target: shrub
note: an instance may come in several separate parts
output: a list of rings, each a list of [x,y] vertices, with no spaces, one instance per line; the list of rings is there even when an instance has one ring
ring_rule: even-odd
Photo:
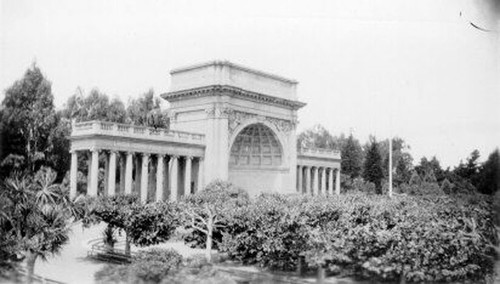
[[[94,278],[97,283],[127,283],[129,274],[129,265],[112,265],[108,264],[94,274]]]
[[[138,283],[142,282],[151,283],[159,283],[169,275],[172,275],[176,273],[182,264],[182,256],[174,250],[168,249],[152,249],[138,252],[133,258],[131,265],[107,265],[102,269],[95,273],[94,277],[97,283]]]
[[[308,267],[326,267],[336,271],[340,267],[357,275],[373,279],[397,280],[404,278],[410,281],[441,281],[480,280],[493,271],[493,257],[495,253],[492,245],[497,244],[498,240],[493,226],[492,201],[481,195],[451,196],[435,194],[431,195],[397,195],[391,199],[379,195],[345,194],[340,196],[323,197],[267,195],[259,196],[249,207],[241,208],[235,213],[221,244],[221,250],[234,259],[267,267],[289,270],[295,269],[298,258],[304,256]],[[435,191],[437,184],[430,184],[424,189],[413,189],[418,193]]]
[[[177,269],[182,262],[182,257],[179,253],[172,249],[162,249],[154,248],[154,249],[139,251],[133,258],[133,263],[160,262],[164,264],[162,265],[168,268],[168,270],[173,270]]]
[[[494,203],[493,201],[494,206],[495,218],[495,224],[498,226],[500,226],[500,190],[498,190],[495,195],[494,198]]]

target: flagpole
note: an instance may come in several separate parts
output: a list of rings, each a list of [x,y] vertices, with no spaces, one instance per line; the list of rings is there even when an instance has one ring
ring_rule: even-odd
[[[388,192],[389,198],[392,198],[392,193],[393,189],[392,182],[392,137],[390,137],[389,140],[389,187]]]

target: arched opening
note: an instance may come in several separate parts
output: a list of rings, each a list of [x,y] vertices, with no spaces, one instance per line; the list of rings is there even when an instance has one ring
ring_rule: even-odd
[[[263,168],[278,167],[282,165],[283,161],[283,151],[278,139],[272,130],[262,123],[256,123],[245,127],[236,137],[231,148],[229,164],[230,168]]]
[[[236,136],[233,141],[230,149],[229,170],[229,180],[233,183],[248,191],[250,195],[255,196],[261,192],[270,191],[277,191],[282,188],[284,179],[287,177],[289,170],[287,167],[286,155],[282,144],[274,130],[269,126],[264,123],[258,122],[244,127]]]

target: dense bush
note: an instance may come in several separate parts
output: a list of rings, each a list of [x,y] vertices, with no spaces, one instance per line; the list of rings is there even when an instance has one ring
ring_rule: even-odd
[[[444,195],[416,196],[402,195],[389,199],[385,196],[354,194],[346,194],[341,196],[321,197],[266,195],[258,197],[254,203],[235,212],[229,231],[225,232],[220,249],[228,254],[231,258],[268,267],[289,270],[295,270],[299,257],[304,257],[310,267],[326,267],[335,270],[351,271],[355,275],[396,281],[402,277],[410,281],[453,281],[466,279],[477,280],[492,272],[494,252],[492,245],[498,243],[493,224],[492,202],[481,195],[471,195],[452,197]]]
[[[153,249],[149,250],[141,251],[134,256],[131,265],[109,265],[94,274],[95,280],[99,283],[159,283],[169,275],[175,274],[182,264],[182,256],[174,250],[168,249]]]

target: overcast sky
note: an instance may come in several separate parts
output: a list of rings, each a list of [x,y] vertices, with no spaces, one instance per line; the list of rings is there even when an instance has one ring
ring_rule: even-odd
[[[299,99],[308,105],[299,112],[299,131],[320,123],[335,135],[352,131],[364,143],[371,133],[381,140],[392,135],[402,137],[410,144],[415,160],[436,155],[444,166],[454,166],[477,148],[485,158],[500,142],[500,77],[499,0],[420,0],[268,1],[122,1],[48,1],[0,0],[1,17],[0,28],[0,89],[4,92],[35,60],[52,83],[56,106],[61,107],[80,85],[86,92],[96,87],[110,96],[118,96],[125,101],[152,88],[158,95],[169,90],[169,70],[176,67],[216,59],[224,59],[298,80]]]

